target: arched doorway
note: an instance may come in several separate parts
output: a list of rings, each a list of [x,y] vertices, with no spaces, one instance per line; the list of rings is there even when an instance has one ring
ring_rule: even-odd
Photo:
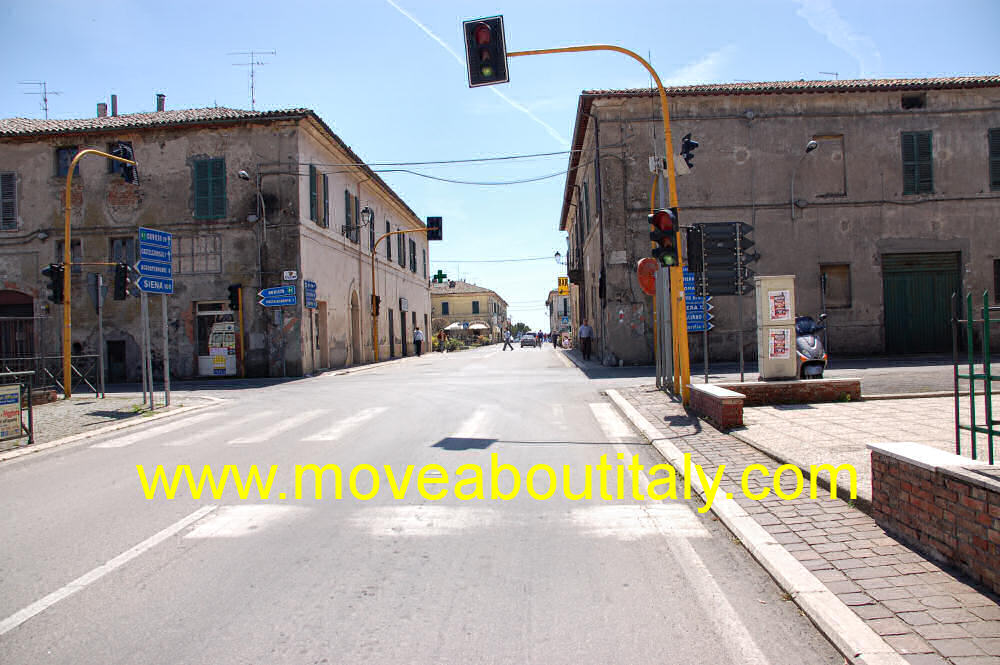
[[[361,321],[361,313],[358,295],[356,291],[352,291],[350,307],[351,325],[351,336],[352,364],[360,364],[362,361],[362,344]]]
[[[33,299],[31,295],[12,290],[0,290],[0,358],[7,359],[33,357],[35,349],[34,312]]]

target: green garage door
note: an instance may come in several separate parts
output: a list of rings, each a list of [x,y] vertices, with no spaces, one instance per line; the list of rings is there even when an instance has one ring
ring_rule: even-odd
[[[951,337],[949,325],[952,293],[960,292],[960,253],[887,254],[882,256],[884,295],[886,352],[892,354],[944,352],[951,348]]]

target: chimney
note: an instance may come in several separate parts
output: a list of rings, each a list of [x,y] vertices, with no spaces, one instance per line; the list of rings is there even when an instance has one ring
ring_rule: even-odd
[[[156,95],[156,108],[157,112],[161,112],[165,111],[165,94],[160,93]]]
[[[111,113],[112,117],[116,117],[118,114],[118,110],[117,95],[111,94]]]
[[[97,118],[103,118],[107,117],[108,108],[107,103],[97,103]]]

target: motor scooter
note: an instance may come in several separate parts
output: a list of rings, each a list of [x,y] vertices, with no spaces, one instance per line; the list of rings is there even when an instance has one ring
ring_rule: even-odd
[[[825,320],[827,316],[824,312],[819,317],[819,323],[810,316],[798,316],[795,323],[796,331],[796,352],[799,379],[821,379],[827,363],[827,354],[818,333],[825,329]]]

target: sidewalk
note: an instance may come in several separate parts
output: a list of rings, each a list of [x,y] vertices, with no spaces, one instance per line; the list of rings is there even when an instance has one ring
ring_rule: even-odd
[[[842,500],[808,499],[808,491],[799,498],[786,501],[772,494],[759,501],[743,496],[740,479],[746,466],[759,463],[772,471],[777,465],[773,459],[736,438],[720,432],[688,414],[680,403],[650,386],[607,391],[622,411],[676,468],[682,453],[691,453],[691,463],[701,465],[710,478],[719,466],[725,465],[721,487],[712,509],[852,663],[908,663],[912,665],[981,665],[1000,663],[1000,604],[887,535],[871,518]],[[827,434],[843,427],[884,421],[885,415],[871,410],[837,413],[835,421],[818,426]],[[757,494],[773,480],[753,473],[747,488]],[[794,477],[786,473],[781,484],[786,492],[794,491]],[[801,455],[814,455],[816,450],[803,449]],[[896,412],[894,422],[908,422]],[[802,436],[802,432],[788,435],[790,441]],[[764,439],[764,427],[755,434]],[[731,491],[733,499],[721,498]]]

